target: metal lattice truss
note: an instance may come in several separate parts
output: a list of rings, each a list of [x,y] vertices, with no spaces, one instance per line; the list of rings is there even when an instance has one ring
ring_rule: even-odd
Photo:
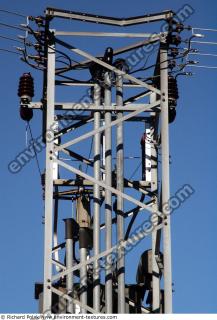
[[[170,216],[164,214],[159,206],[159,195],[158,180],[161,179],[162,191],[162,203],[167,203],[169,199],[169,153],[168,130],[168,89],[167,50],[165,45],[166,33],[153,34],[141,33],[68,32],[48,29],[49,34],[53,35],[52,40],[47,49],[46,94],[46,103],[31,103],[30,107],[36,109],[43,109],[46,115],[46,132],[50,134],[46,147],[45,209],[44,269],[43,304],[43,312],[51,312],[52,306],[52,292],[68,302],[68,312],[74,312],[75,305],[80,306],[82,312],[100,313],[102,309],[100,305],[100,261],[115,252],[118,258],[118,268],[123,270],[118,276],[118,313],[125,312],[125,262],[123,253],[132,241],[139,241],[149,235],[152,237],[152,310],[142,307],[142,313],[155,312],[160,309],[160,268],[157,258],[159,250],[159,237],[163,228],[164,282],[164,290],[165,312],[170,313],[172,309],[171,251],[170,238]],[[77,265],[61,263],[58,253],[60,249],[67,248],[67,242],[59,245],[57,237],[58,211],[58,200],[54,199],[54,194],[58,192],[60,186],[75,186],[76,182],[72,178],[72,174],[82,178],[84,184],[93,188],[93,253],[87,260],[81,259]],[[151,85],[101,60],[102,55],[94,56],[87,52],[60,40],[61,36],[76,36],[144,38],[147,39],[114,51],[115,56],[155,42],[160,42],[159,56],[161,88]],[[100,84],[91,82],[87,83],[62,80],[57,80],[56,76],[68,72],[69,68],[56,70],[55,64],[56,56],[55,48],[57,44],[63,47],[72,53],[84,58],[78,65],[83,65],[93,62],[105,68],[105,82],[110,71],[116,75],[116,92],[122,92],[130,87],[144,88],[146,92],[140,95],[149,97],[149,103],[124,103],[122,94],[116,94],[116,103],[111,102],[111,85],[105,86],[105,98],[103,106],[99,98]],[[126,121],[140,121],[143,117],[154,119],[150,127],[149,136],[151,149],[151,181],[131,181],[124,177],[123,142],[124,144],[123,126]],[[155,217],[155,222],[149,231],[140,231],[135,240],[135,236],[124,241],[124,220],[126,216],[132,215],[133,211],[117,216],[117,233],[118,241],[114,246],[112,242],[112,194],[117,197],[117,209],[124,213],[124,201],[131,203]],[[126,19],[104,17],[48,8],[45,15],[48,19],[57,17],[124,27],[132,25],[164,20],[172,17],[173,13],[169,11],[157,14]],[[90,116],[77,116],[81,124],[93,124],[92,130],[78,136],[63,143],[58,138],[76,129],[76,123],[58,131],[58,110],[70,111],[68,110],[91,111]],[[55,101],[55,89],[57,85],[93,87],[94,96],[93,103],[63,103]],[[81,285],[87,285],[86,278],[81,277],[87,267],[93,265],[95,284],[93,294],[93,307],[88,306],[84,294],[77,298],[72,295],[73,273],[80,271],[80,279]],[[94,159],[90,160],[75,152],[70,148],[92,137],[94,141]],[[78,166],[60,159],[59,154],[63,153],[93,167],[93,175],[85,173]],[[113,143],[123,146],[117,150],[117,182],[115,186],[112,180],[111,149]],[[106,313],[112,313],[112,283],[108,276],[105,286],[105,309]],[[151,196],[151,200],[145,203],[139,199],[126,193],[125,188],[134,189],[142,194]],[[158,150],[156,146],[156,138],[161,135],[161,149],[162,159],[161,178],[158,174]],[[100,226],[100,204],[101,192],[104,192],[105,202],[105,223]],[[103,167],[101,163],[100,138],[102,133],[105,137],[105,162]],[[101,233],[104,229],[106,233],[106,251],[100,251]],[[56,287],[55,282],[66,277],[66,291],[64,292]],[[70,178],[65,180],[58,176],[61,167],[67,170]],[[112,127],[116,128],[117,141],[112,141],[111,132]],[[106,276],[112,273],[110,266],[106,270]],[[134,305],[134,301],[128,301],[129,304]],[[104,121],[100,121],[103,113]],[[76,67],[76,62],[70,68]],[[53,130],[55,123],[57,128]]]

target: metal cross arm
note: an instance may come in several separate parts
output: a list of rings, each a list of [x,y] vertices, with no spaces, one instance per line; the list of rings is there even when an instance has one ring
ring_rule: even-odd
[[[71,150],[63,148],[61,151],[70,156],[77,159],[77,160],[82,162],[92,167],[94,166],[94,162],[78,154]],[[141,187],[139,183],[139,185],[134,185],[136,184],[132,181],[125,178],[124,177],[124,182],[125,186],[136,190],[142,193],[151,197],[153,196],[153,194],[152,192]],[[100,172],[105,173],[105,168],[101,167],[99,168]],[[73,181],[69,180],[68,185],[73,185]],[[55,180],[55,184],[58,184],[58,181],[60,180]],[[68,184],[66,183],[65,183],[66,185]],[[84,180],[83,183],[85,182]]]
[[[64,271],[58,273],[52,276],[51,281],[53,282],[65,276],[70,273],[80,269],[82,266],[92,264],[95,260],[99,260],[107,256],[113,252],[121,248],[121,247],[125,248],[128,246],[132,246],[132,243],[136,243],[140,241],[152,233],[153,230],[149,230],[145,231],[140,231],[138,234],[131,237],[129,239],[115,245],[109,249],[104,251],[99,254],[92,257],[91,257],[82,263],[79,263],[71,268]],[[163,228],[163,224],[162,223],[154,227],[155,231],[159,230]]]
[[[56,36],[74,36],[93,37],[115,37],[134,38],[150,38],[153,36],[154,39],[159,40],[160,38],[161,37],[157,34],[155,35],[148,33],[124,33],[106,32],[81,32],[61,31],[56,30],[55,33]]]
[[[126,102],[127,103],[122,106],[117,106],[117,105],[113,103],[110,105],[106,105],[108,106],[102,105],[96,106],[96,105],[92,103],[80,102],[69,102],[71,103],[65,102],[56,102],[55,105],[55,110],[59,110],[59,111],[63,110],[72,111],[72,113],[78,111],[114,111],[114,112],[118,111],[125,112],[136,111],[140,108],[145,106],[149,106],[150,107],[145,110],[147,112],[153,111],[151,109],[149,104],[134,104]],[[28,106],[29,109],[43,109],[43,104],[40,102],[33,102],[35,103],[30,103]],[[85,124],[85,119],[82,119],[84,124]],[[67,117],[71,114],[67,113]],[[91,121],[92,117],[90,117],[89,121]],[[148,96],[151,93],[147,93]]]
[[[127,79],[144,87],[160,95],[161,95],[161,91],[150,85],[130,75],[125,72],[120,70],[109,64],[104,62],[99,59],[96,58],[90,54],[67,43],[55,37],[55,42],[67,48],[73,52],[84,57],[89,59],[94,62],[102,66],[111,71],[112,71],[118,75],[122,76],[126,79]]]
[[[94,134],[102,132],[106,129],[114,126],[121,122],[131,118],[142,112],[146,111],[159,105],[160,104],[160,100],[157,101],[151,104],[138,108],[138,110],[132,112],[126,115],[119,119],[112,121],[109,126],[102,126],[98,129],[93,130],[79,137],[55,148],[56,151],[61,151],[61,150],[79,142],[90,137],[96,135]]]
[[[158,38],[155,37],[155,35],[158,36],[158,34],[152,34],[152,36],[151,38],[147,40],[143,40],[127,46],[122,47],[113,51],[113,56],[119,55],[130,51],[133,50],[140,48],[144,46],[158,42]],[[83,65],[83,66],[88,64],[92,61],[88,59],[89,60],[80,61],[82,62],[72,64],[70,67],[58,69],[56,72],[56,75],[58,75],[71,70],[79,66]],[[95,56],[99,59],[102,58],[104,54],[98,54]]]
[[[173,17],[175,13],[173,11],[169,10],[163,12],[145,15],[133,17],[125,18],[120,18],[104,16],[97,15],[86,13],[59,9],[51,8],[47,8],[45,13],[47,17],[55,17],[73,20],[76,20],[86,22],[99,23],[107,25],[113,25],[122,27],[134,25],[160,21],[169,19]]]
[[[67,294],[62,292],[62,291],[59,290],[52,286],[51,289],[52,292],[65,299],[72,303],[74,303],[81,307],[83,307],[88,311],[91,313],[97,313],[96,310],[85,304],[85,305],[83,304],[78,300],[74,298],[73,298]]]
[[[96,180],[96,179],[89,175],[85,173],[80,170],[69,165],[60,160],[54,159],[54,162],[56,162],[61,166],[78,175],[100,186],[105,189],[109,190],[110,191],[114,194],[118,195],[123,198],[146,210],[150,212],[151,214],[155,214],[154,213],[162,217],[162,212],[155,210],[147,205],[126,194],[121,192],[114,188],[105,184],[104,182]]]

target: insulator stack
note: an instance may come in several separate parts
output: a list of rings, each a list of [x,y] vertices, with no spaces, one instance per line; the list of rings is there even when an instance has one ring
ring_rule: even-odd
[[[108,47],[105,52],[104,56],[103,61],[109,64],[112,64],[113,60],[113,49],[110,47]]]
[[[20,116],[22,120],[26,121],[30,121],[32,119],[33,115],[33,110],[29,108],[26,106],[20,106]]]
[[[176,78],[170,75],[168,78],[168,92],[169,110],[169,123],[171,123],[175,120],[176,116],[176,112],[177,100],[179,98],[177,82]]]
[[[178,35],[169,33],[167,37],[167,41],[168,45],[173,45],[178,46],[181,42],[181,37]]]
[[[20,78],[19,82],[18,95],[21,99],[22,104],[23,103],[27,103],[31,102],[32,98],[33,96],[34,98],[34,81],[30,73],[24,73]]]
[[[36,19],[34,19],[37,25],[39,26],[43,26],[44,21],[44,17],[40,16],[36,17],[34,18]]]
[[[176,32],[181,33],[184,29],[184,25],[181,23],[177,23],[175,26],[174,32]]]
[[[172,70],[173,69],[176,67],[176,61],[174,60],[170,60],[168,63],[168,68]]]
[[[18,95],[19,96],[21,100],[20,113],[20,117],[25,121],[29,121],[32,119],[33,115],[33,110],[29,108],[28,107],[27,105],[31,102],[32,98],[34,95],[34,81],[30,73],[24,73],[20,78],[19,82]]]
[[[169,56],[173,57],[174,59],[177,55],[178,57],[179,51],[179,49],[175,47],[171,47],[173,48],[170,48]]]
[[[176,106],[177,104],[177,100],[179,97],[178,90],[177,81],[174,77],[170,75],[168,78],[168,93],[169,105],[172,106]]]
[[[113,64],[115,68],[116,68],[125,72],[128,73],[130,68],[125,59],[119,58],[115,60]]]

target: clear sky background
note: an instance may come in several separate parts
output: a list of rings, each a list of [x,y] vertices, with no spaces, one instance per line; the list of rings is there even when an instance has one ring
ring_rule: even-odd
[[[179,84],[180,95],[177,120],[171,127],[171,188],[173,193],[184,184],[191,184],[196,193],[174,214],[172,224],[172,236],[174,296],[174,313],[217,313],[216,287],[217,283],[217,254],[216,245],[217,241],[216,184],[216,126],[217,112],[216,97],[217,69],[210,69],[188,68],[196,74],[192,78],[179,77]],[[37,312],[38,308],[37,304],[34,300],[34,282],[43,280],[43,227],[42,223],[43,207],[41,187],[35,161],[30,162],[18,175],[11,174],[7,168],[8,164],[25,146],[25,123],[19,118],[17,93],[18,79],[22,73],[31,71],[34,76],[36,84],[36,101],[41,98],[42,78],[40,72],[31,70],[14,55],[0,52],[0,69],[1,79],[0,83],[1,113],[1,158],[0,165],[1,197],[0,250],[1,254],[0,273],[0,312]],[[34,16],[41,15],[44,9],[48,6],[113,16],[131,16],[157,12],[169,9],[176,11],[186,3],[178,0],[151,1],[137,0],[131,1],[121,0],[99,1],[95,0],[69,1],[65,0],[59,1],[28,0],[10,1],[0,0],[0,9],[11,10]],[[195,27],[217,28],[217,3],[213,1],[195,1],[187,2],[194,8],[195,12],[186,23]],[[210,57],[202,58],[196,56],[192,59],[199,60],[201,65],[217,66],[217,57]],[[0,13],[0,22],[15,24],[22,22],[19,18]],[[40,134],[40,116],[36,114],[32,122],[34,135]],[[194,46],[206,53],[217,53],[217,46]],[[12,31],[0,26],[0,35],[17,35],[17,30]],[[217,33],[207,33],[204,41],[217,41]],[[0,39],[0,48],[12,48],[13,43]],[[43,169],[43,155],[40,155],[40,164]],[[146,32],[146,26],[141,26],[141,32]],[[152,24],[151,28],[154,33],[158,30]],[[129,279],[135,280],[134,271]],[[139,255],[133,258],[138,261]],[[141,137],[134,137],[139,141]]]

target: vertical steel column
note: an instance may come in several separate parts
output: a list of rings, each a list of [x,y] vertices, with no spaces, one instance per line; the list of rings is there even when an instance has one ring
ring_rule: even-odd
[[[53,140],[54,136],[54,132],[51,129],[54,122],[54,113],[55,91],[55,56],[54,45],[48,47],[47,77],[47,110],[46,135],[46,164],[45,187],[45,224],[44,247],[44,274],[43,307],[43,313],[51,313],[52,299],[51,285],[52,267],[52,240],[53,232],[52,228],[53,220],[53,158],[54,144]]]
[[[79,241],[80,263],[85,263],[87,260],[88,237],[89,217],[89,208],[86,207],[85,203],[85,199],[81,193],[76,202],[76,209],[77,221],[80,227],[79,232]],[[80,269],[80,300],[83,305],[81,309],[81,313],[86,313],[86,308],[83,306],[88,304],[87,303],[87,265],[83,265]]]
[[[83,305],[87,305],[87,266],[85,265],[80,268],[80,286],[82,291],[81,292],[80,296],[80,300]],[[81,247],[80,250],[80,262],[82,263],[86,262],[87,258],[87,249],[83,247]],[[81,309],[81,313],[86,313],[86,311],[85,307],[82,306]]]
[[[152,311],[155,313],[159,313],[160,307],[160,272],[158,264],[156,259],[158,258],[157,237],[157,232],[155,228],[158,224],[158,218],[156,217],[153,222],[154,228],[152,232]],[[158,210],[158,193],[157,195],[158,187],[158,159],[157,161],[158,156],[156,144],[156,141],[158,126],[156,122],[152,120],[150,125],[151,147],[151,190],[153,193],[153,198],[154,203],[152,207],[154,210]],[[152,93],[150,96],[150,103],[154,103],[157,100],[156,93]],[[156,118],[156,113],[151,113],[152,116]]]
[[[118,249],[117,255],[118,259],[117,263],[118,281],[118,313],[125,314],[125,263],[124,248]],[[124,174],[124,152],[123,145],[124,141],[123,136],[123,122],[120,122],[117,126],[117,146],[116,150],[117,154],[117,166],[116,170],[117,174],[117,190],[123,193],[124,191],[124,182],[123,178]],[[124,202],[122,196],[117,196],[117,239],[118,243],[124,240],[124,216],[123,218]],[[117,75],[116,86],[116,102],[117,106],[123,106],[123,79],[121,75]],[[117,118],[119,119],[123,117],[123,113],[118,111]]]
[[[169,135],[168,112],[168,58],[167,47],[165,43],[165,37],[161,43],[160,54],[160,72],[161,94],[161,130],[162,152],[162,210],[165,217],[163,221],[164,225],[163,228],[163,237],[164,259],[164,289],[165,313],[172,313],[172,278],[171,255],[171,241],[170,218],[170,211],[169,207],[170,189],[169,164]]]
[[[100,188],[98,184],[94,184],[93,189],[94,196],[93,211],[93,245],[94,255],[98,255],[100,252]],[[93,287],[93,308],[97,311],[95,312],[100,312],[100,278],[99,261],[95,259],[94,263],[93,282],[94,289]],[[101,176],[100,169],[100,140],[101,134],[97,133],[94,137],[94,179],[100,180]],[[97,83],[94,87],[94,103],[97,107],[100,105],[101,91],[100,87]],[[100,126],[100,120],[101,116],[100,112],[96,111],[94,113],[94,129],[97,130]]]
[[[110,249],[112,246],[112,192],[106,189],[105,192],[105,223],[106,249]],[[105,128],[105,182],[107,186],[112,186],[112,157],[111,140],[112,136],[111,127]],[[113,303],[112,290],[113,292],[112,283],[112,270],[111,257],[109,254],[106,261],[106,268],[105,291],[105,307],[106,313],[113,313]],[[105,88],[104,95],[105,99],[104,102],[105,106],[111,106],[111,86],[110,73],[106,71],[105,76]],[[105,115],[105,126],[110,125],[111,121],[111,112],[106,110]]]
[[[73,267],[73,219],[71,218],[69,218],[64,220],[65,224],[65,229],[66,249],[66,268],[69,269]],[[70,273],[66,275],[66,285],[67,293],[70,297],[71,296],[73,295],[73,285],[74,281],[73,276],[73,272]],[[67,302],[67,312],[70,313],[74,313],[74,305],[72,302],[68,301]]]
[[[53,232],[53,245],[55,248],[58,244],[58,218],[59,204],[59,200],[57,196],[54,201],[54,213]],[[54,162],[53,165],[53,180],[54,180],[58,179],[59,173],[58,163]],[[58,119],[57,121],[56,119],[55,124],[53,127],[54,133],[57,133],[58,131]],[[56,261],[59,261],[59,252],[58,250],[54,252],[54,257]],[[59,189],[58,186],[55,186],[54,189],[56,194],[57,194]],[[58,138],[54,140],[55,145],[56,144],[59,144],[59,139]],[[56,158],[58,158],[58,151],[54,153]],[[56,271],[60,271],[60,267],[56,266]]]

